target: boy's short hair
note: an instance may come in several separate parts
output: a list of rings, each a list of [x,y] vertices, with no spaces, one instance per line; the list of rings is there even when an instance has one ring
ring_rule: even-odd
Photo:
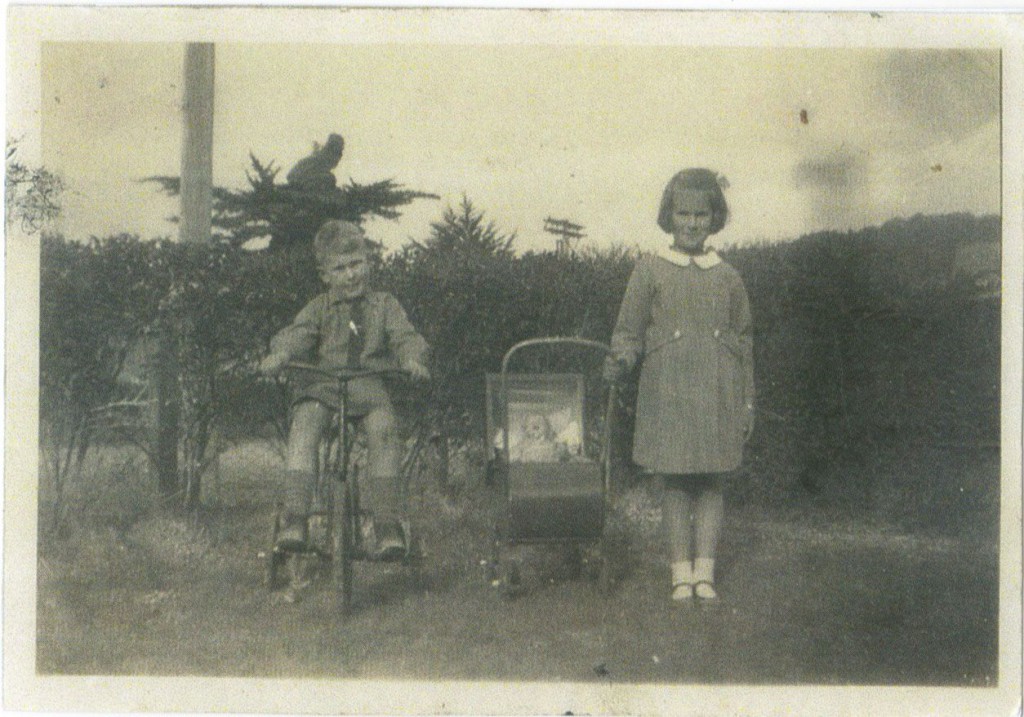
[[[336,220],[330,220],[320,228],[314,238],[313,245],[314,256],[318,265],[323,266],[339,255],[366,252],[369,248],[368,241],[361,227],[351,222]]]
[[[679,172],[670,179],[664,190],[658,214],[658,225],[667,233],[672,233],[673,194],[677,191],[686,189],[704,191],[708,195],[713,214],[709,234],[715,234],[723,228],[728,218],[729,210],[722,188],[724,181],[716,172],[705,168],[689,168]]]

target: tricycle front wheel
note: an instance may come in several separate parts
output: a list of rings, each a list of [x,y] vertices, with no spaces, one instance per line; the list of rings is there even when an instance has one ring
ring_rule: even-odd
[[[335,517],[333,536],[333,573],[335,593],[341,615],[347,615],[351,612],[354,574],[354,512],[348,483],[343,483],[338,488],[334,503]]]

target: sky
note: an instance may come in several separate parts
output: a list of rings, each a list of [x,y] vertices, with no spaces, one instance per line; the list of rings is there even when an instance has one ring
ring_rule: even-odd
[[[792,238],[819,229],[854,229],[920,213],[1000,211],[1000,121],[999,54],[993,51],[592,45],[292,44],[220,42],[216,45],[214,184],[244,188],[249,152],[282,168],[281,175],[333,131],[345,138],[345,154],[335,171],[339,184],[394,179],[407,187],[439,194],[440,200],[417,200],[398,221],[371,220],[367,231],[390,248],[429,236],[429,224],[466,197],[504,232],[516,232],[519,250],[551,248],[555,238],[542,230],[545,216],[568,219],[586,227],[584,244],[646,246],[667,240],[655,223],[662,188],[673,173],[687,166],[709,166],[727,177],[731,220],[712,243],[723,245]],[[41,61],[42,163],[62,176],[69,187],[58,229],[73,237],[129,232],[146,238],[177,235],[167,217],[177,213],[176,201],[137,181],[144,176],[180,174],[182,43],[45,43]]]

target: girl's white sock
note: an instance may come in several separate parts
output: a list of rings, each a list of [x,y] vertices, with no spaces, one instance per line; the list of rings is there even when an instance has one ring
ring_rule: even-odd
[[[714,569],[715,559],[697,558],[694,562],[693,572],[695,581],[701,581],[714,582]]]
[[[674,601],[683,601],[691,599],[693,595],[693,591],[692,584],[694,580],[691,561],[671,562],[671,569],[673,590],[672,597]]]
[[[694,580],[692,565],[691,561],[671,562],[672,585],[677,585],[683,583],[693,584]]]

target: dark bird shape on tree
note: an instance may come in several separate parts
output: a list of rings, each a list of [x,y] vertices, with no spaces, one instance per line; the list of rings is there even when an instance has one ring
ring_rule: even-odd
[[[337,185],[336,179],[332,172],[339,162],[342,156],[344,148],[344,141],[341,135],[332,132],[323,146],[315,142],[312,153],[298,162],[287,174],[287,182],[289,186],[306,191],[333,191]]]

